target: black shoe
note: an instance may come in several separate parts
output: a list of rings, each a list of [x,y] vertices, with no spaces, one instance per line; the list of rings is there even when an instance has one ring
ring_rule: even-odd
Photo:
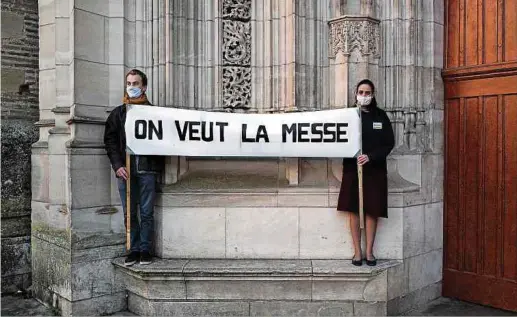
[[[145,251],[140,254],[140,264],[143,265],[147,265],[151,263],[152,262],[152,258],[151,254],[147,251]]]
[[[369,266],[375,266],[377,263],[377,259],[373,258],[375,259],[371,260],[366,259],[366,264]]]
[[[352,259],[352,264],[356,266],[362,266],[362,259],[358,260]]]
[[[140,256],[139,252],[135,251],[132,251],[126,258],[124,264],[126,266],[131,266],[135,264],[138,260]]]

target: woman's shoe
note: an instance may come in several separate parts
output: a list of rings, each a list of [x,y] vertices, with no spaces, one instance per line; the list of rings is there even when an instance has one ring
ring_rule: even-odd
[[[366,264],[369,266],[375,266],[377,263],[377,259],[374,258],[373,260],[368,260],[366,257],[365,261],[366,259]]]
[[[356,266],[361,266],[362,264],[362,259],[358,260],[352,259],[352,264]]]

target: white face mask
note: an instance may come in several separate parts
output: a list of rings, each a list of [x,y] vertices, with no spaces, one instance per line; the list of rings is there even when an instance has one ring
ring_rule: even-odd
[[[373,96],[369,95],[371,96],[357,96],[357,104],[360,106],[368,106],[371,102],[373,98]]]
[[[131,98],[135,98],[139,97],[142,93],[142,92],[141,88],[137,87],[133,87],[129,86],[126,89],[126,91],[129,97]]]

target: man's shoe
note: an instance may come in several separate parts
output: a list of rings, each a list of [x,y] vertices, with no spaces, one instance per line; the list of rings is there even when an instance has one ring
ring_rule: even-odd
[[[139,252],[133,251],[126,257],[124,264],[126,266],[131,266],[135,264],[138,260],[140,256]]]
[[[140,264],[142,265],[146,265],[151,263],[152,262],[152,258],[151,254],[147,251],[145,251],[141,253],[140,258]]]

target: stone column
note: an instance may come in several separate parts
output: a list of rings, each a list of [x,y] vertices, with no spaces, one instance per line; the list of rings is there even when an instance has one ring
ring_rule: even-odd
[[[33,146],[32,159],[33,178],[32,185],[32,253],[33,289],[36,297],[59,309],[63,315],[106,314],[126,309],[125,289],[115,279],[111,260],[125,253],[125,234],[117,187],[103,144],[104,123],[110,110],[121,103],[124,85],[124,74],[127,69],[138,66],[148,71],[148,46],[141,42],[149,37],[145,33],[145,22],[151,18],[142,16],[151,11],[140,7],[144,2],[115,0],[99,2],[64,0],[39,1],[40,27],[40,74],[42,78],[40,90],[40,140]]]
[[[335,107],[351,105],[355,102],[355,86],[361,79],[368,78],[375,82],[378,82],[378,67],[380,43],[380,35],[379,20],[368,17],[354,16],[345,16],[330,20],[329,24],[330,28],[331,46],[330,57],[333,61],[335,82],[334,95]]]

